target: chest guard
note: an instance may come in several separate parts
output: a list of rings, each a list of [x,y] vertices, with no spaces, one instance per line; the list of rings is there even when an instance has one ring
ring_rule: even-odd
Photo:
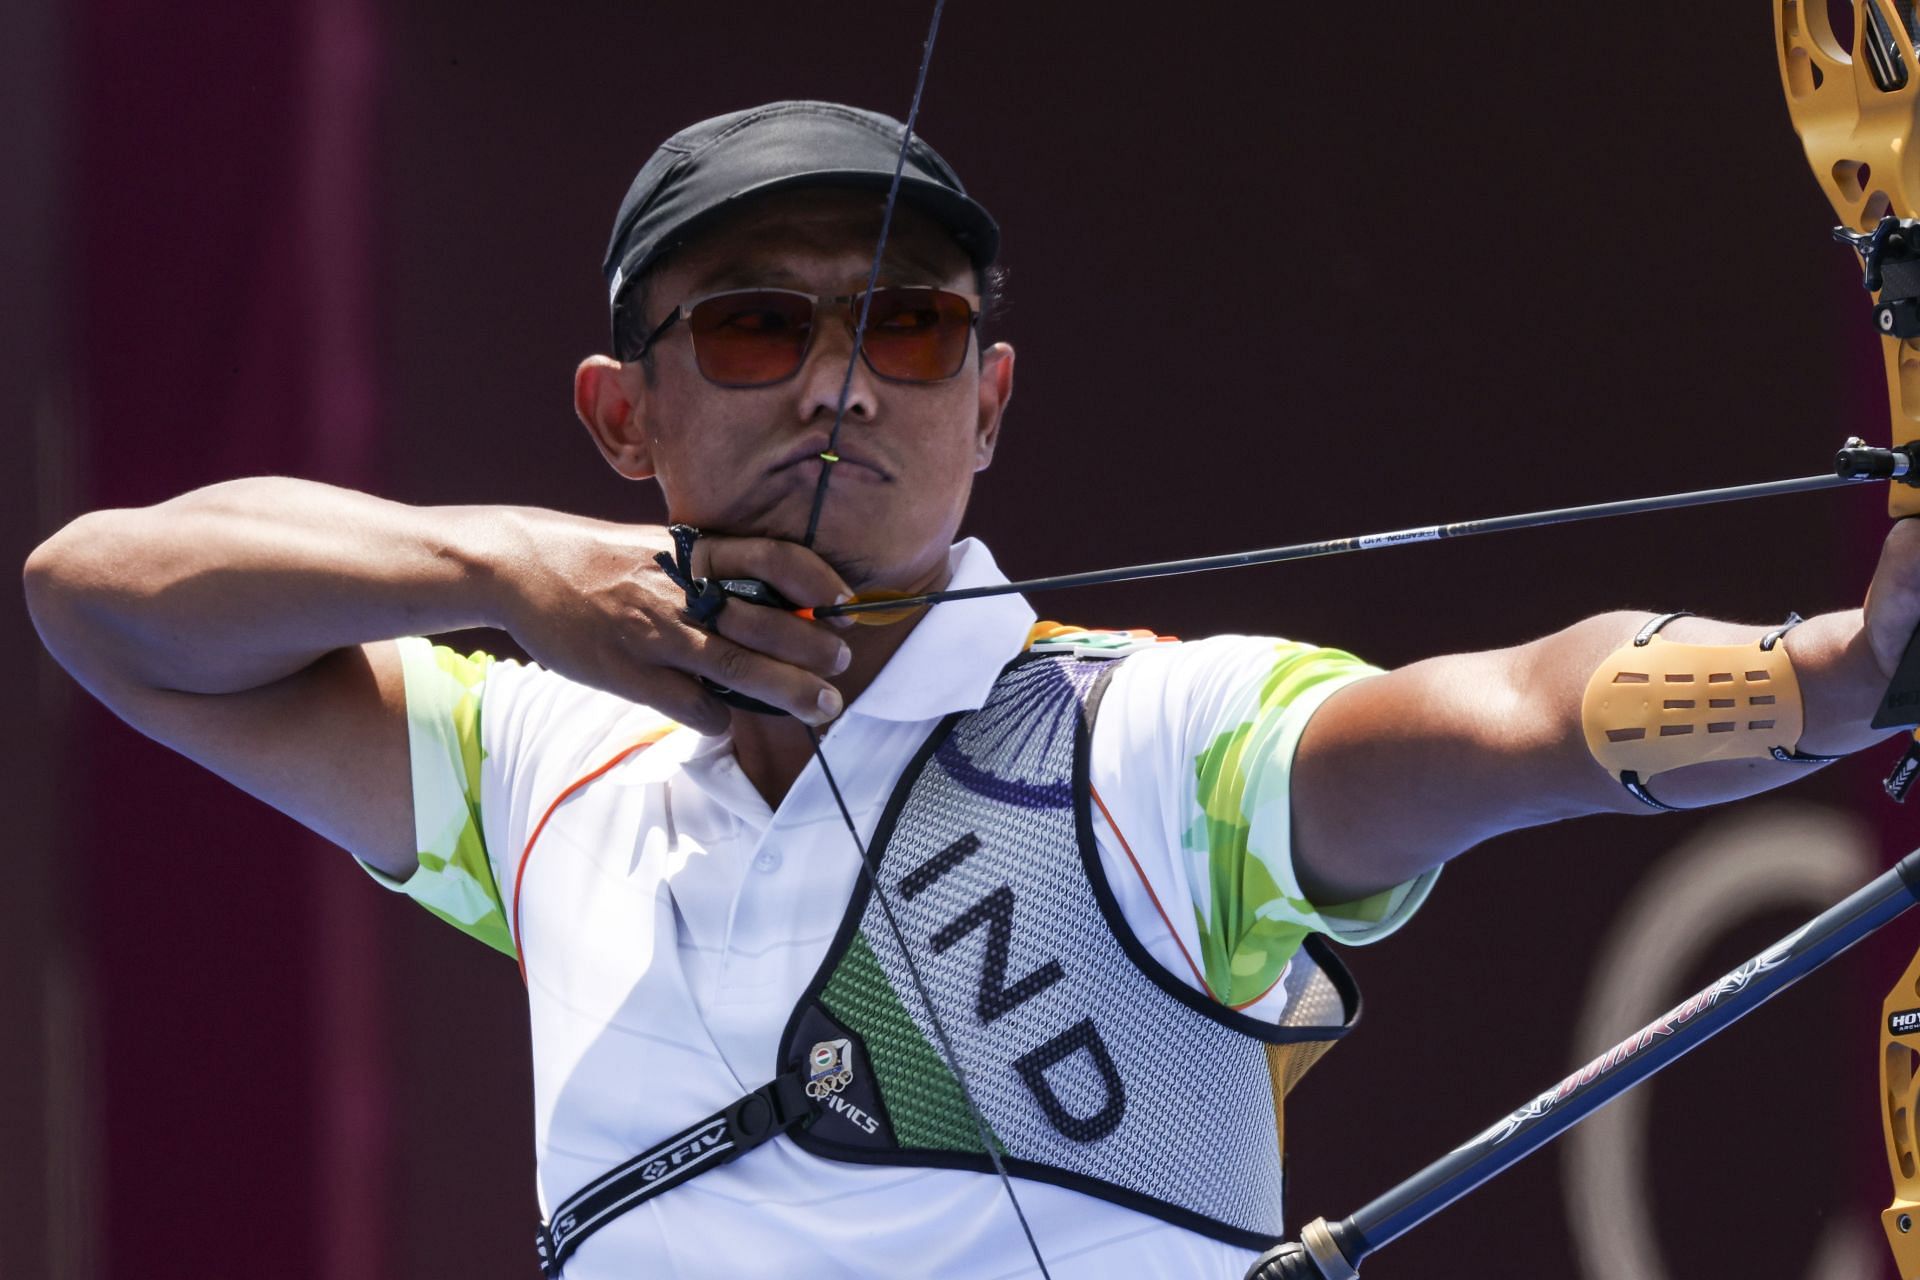
[[[1283,1095],[1358,1015],[1358,991],[1330,950],[1311,937],[1284,979],[1290,998],[1282,1025],[1238,1014],[1167,974],[1134,938],[1105,879],[1092,835],[1089,776],[1091,725],[1113,661],[1032,655],[1004,671],[981,709],[947,718],[910,762],[874,834],[880,876],[912,958],[1009,1173],[1070,1187],[1235,1244],[1262,1248],[1282,1236]],[[803,1079],[813,1117],[788,1135],[814,1155],[853,1162],[992,1171],[958,1084],[935,1048],[939,1039],[892,930],[863,879],[824,962],[788,1022],[780,1062],[782,1077]]]

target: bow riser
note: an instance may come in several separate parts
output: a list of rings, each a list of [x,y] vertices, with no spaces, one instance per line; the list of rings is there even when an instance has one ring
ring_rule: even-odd
[[[1920,1109],[1920,953],[1887,996],[1882,1008],[1882,1052],[1880,1056],[1881,1109],[1884,1122],[1886,1149],[1895,1189],[1894,1201],[1883,1214],[1883,1225],[1899,1274],[1906,1280],[1920,1275],[1920,1132],[1916,1128],[1916,1109]]]
[[[1872,231],[1884,216],[1920,218],[1920,158],[1908,150],[1920,107],[1920,57],[1909,34],[1911,19],[1891,0],[1855,0],[1850,48],[1835,34],[1825,0],[1776,0],[1774,10],[1779,70],[1789,112],[1813,173],[1842,225],[1857,231]],[[1890,446],[1920,440],[1920,339],[1881,336],[1891,416]],[[1920,490],[1892,485],[1888,510],[1895,518],[1920,513]]]

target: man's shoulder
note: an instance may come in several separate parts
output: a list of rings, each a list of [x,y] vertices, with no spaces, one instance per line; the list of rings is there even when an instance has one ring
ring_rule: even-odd
[[[586,758],[604,746],[663,735],[677,726],[671,718],[652,708],[571,679],[531,661],[479,651],[464,655],[443,646],[434,646],[429,660],[437,671],[452,674],[478,699],[478,726],[488,753],[510,748],[561,764]]]
[[[1337,686],[1378,674],[1380,670],[1345,650],[1273,636],[1222,634],[1179,642],[1163,637],[1132,647],[1117,666],[1101,712],[1155,718],[1172,723],[1244,722],[1297,704],[1314,706]]]
[[[1030,629],[1025,648],[1028,653],[1070,656],[1092,660],[1121,658],[1156,646],[1179,644],[1178,637],[1160,635],[1149,629],[1090,628],[1050,621],[1039,621]]]
[[[1262,691],[1276,680],[1288,684],[1309,673],[1315,680],[1376,674],[1378,670],[1345,650],[1273,636],[1224,633],[1187,641],[1146,628],[1095,628],[1044,621],[1034,624],[1024,647],[1026,653],[1097,662],[1112,661],[1114,682],[1159,697],[1241,687],[1263,702]]]

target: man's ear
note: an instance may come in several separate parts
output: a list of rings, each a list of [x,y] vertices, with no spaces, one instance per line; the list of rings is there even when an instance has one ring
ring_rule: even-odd
[[[976,430],[976,471],[983,470],[991,463],[1006,408],[1012,396],[1015,351],[1008,343],[994,343],[982,355],[978,386],[978,414]]]
[[[654,475],[650,441],[642,425],[641,403],[646,388],[638,364],[623,364],[602,354],[586,358],[575,371],[574,404],[576,414],[609,464],[623,477],[636,480],[647,479]]]

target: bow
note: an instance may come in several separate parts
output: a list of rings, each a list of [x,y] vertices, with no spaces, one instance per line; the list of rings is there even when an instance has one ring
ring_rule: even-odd
[[[1774,0],[1776,50],[1789,111],[1815,177],[1842,224],[1835,232],[1861,252],[1867,287],[1875,293],[1871,319],[1880,333],[1891,411],[1891,445],[1911,445],[1920,434],[1920,304],[1914,300],[1913,228],[1908,221],[1920,216],[1920,171],[1908,149],[1920,124],[1920,16],[1911,0],[1852,0],[1850,28],[1836,29],[1834,5]],[[1880,1034],[1880,1104],[1895,1198],[1881,1217],[1902,1280],[1920,1278],[1920,1233],[1914,1226],[1920,1207],[1920,1151],[1915,1115],[1920,1096],[1920,953],[1884,1001]],[[1920,493],[1893,485],[1888,510],[1896,518],[1920,513]],[[1913,778],[1913,750],[1888,785],[1897,796]]]

